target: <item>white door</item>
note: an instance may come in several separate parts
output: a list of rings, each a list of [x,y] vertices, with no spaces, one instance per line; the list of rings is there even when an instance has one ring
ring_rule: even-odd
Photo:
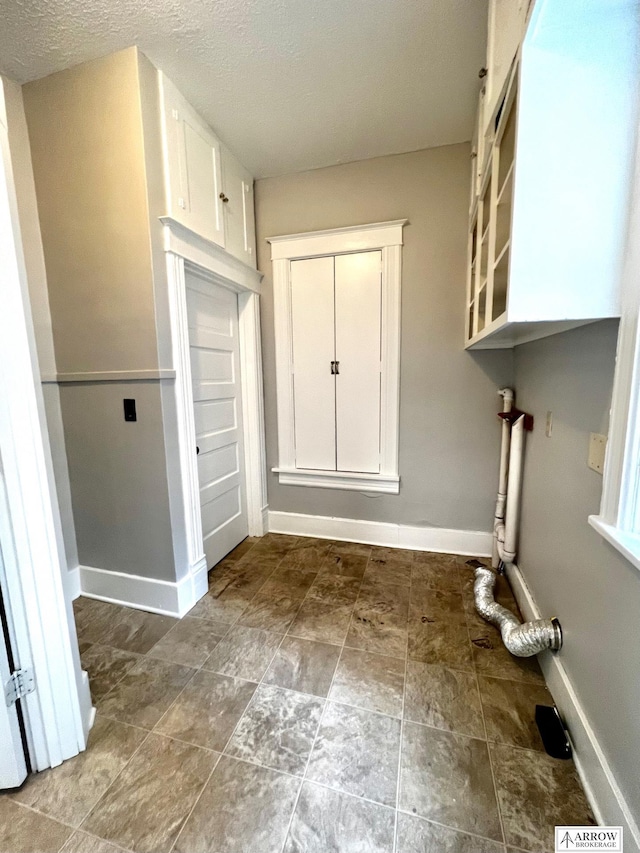
[[[200,279],[192,273],[186,272],[187,305],[196,438],[203,537],[208,568],[212,567],[248,535],[248,525],[242,430],[241,383],[239,364],[238,313],[237,295],[229,290]]]
[[[16,787],[23,782],[27,774],[27,769],[19,721],[17,704],[8,704],[5,700],[5,688],[15,667],[11,650],[11,643],[15,645],[10,624],[10,614],[7,608],[8,602],[5,593],[6,588],[3,556],[0,542],[0,619],[1,625],[0,648],[0,684],[3,688],[3,694],[0,698],[0,775],[0,790]]]
[[[338,471],[350,472],[379,473],[380,469],[381,329],[381,289],[382,255],[380,250],[336,256],[335,261],[336,435],[336,458]]]
[[[332,366],[335,362],[334,303],[334,257],[322,257],[291,262],[291,296],[295,415],[294,420],[296,467],[321,470],[336,470],[335,421],[335,378]]]

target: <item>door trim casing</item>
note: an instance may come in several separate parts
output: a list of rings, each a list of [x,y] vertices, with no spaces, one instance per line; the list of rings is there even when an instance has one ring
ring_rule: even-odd
[[[175,372],[174,390],[177,414],[177,434],[184,519],[176,519],[171,523],[184,529],[192,587],[193,601],[181,604],[185,608],[179,615],[185,614],[207,590],[207,569],[203,546],[195,436],[195,431],[187,313],[185,270],[209,282],[236,293],[238,297],[239,349],[243,422],[244,463],[249,536],[262,536],[266,531],[267,494],[266,483],[266,459],[260,323],[260,290],[261,274],[239,262],[230,263],[225,257],[221,262],[220,251],[196,235],[191,240],[189,231],[168,218],[163,218],[169,297],[169,315]]]

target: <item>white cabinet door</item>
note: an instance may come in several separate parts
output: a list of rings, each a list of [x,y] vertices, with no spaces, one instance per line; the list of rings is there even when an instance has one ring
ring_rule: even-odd
[[[337,370],[336,381],[336,442],[337,470],[347,472],[380,473],[381,321],[381,288],[382,256],[380,251],[335,256],[335,329]]]
[[[211,130],[168,79],[160,73],[164,130],[165,182],[169,215],[199,235],[224,247],[225,241],[221,193],[221,160],[220,143]]]
[[[253,186],[253,178],[227,149],[222,147],[222,186],[225,229],[225,247],[228,252],[254,268],[256,267],[255,250],[255,232]]]
[[[335,441],[336,421],[335,378],[332,372],[332,363],[335,359],[334,306],[334,257],[291,261],[291,310],[293,362],[295,454],[296,468],[328,470],[336,470],[336,446]]]
[[[242,420],[239,360],[237,296],[224,288],[202,281],[192,274],[186,273],[187,303],[196,436],[204,549],[209,569],[248,535],[248,526],[242,433]]]

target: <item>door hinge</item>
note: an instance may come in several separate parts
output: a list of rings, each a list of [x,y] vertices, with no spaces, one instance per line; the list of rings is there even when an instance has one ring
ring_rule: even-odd
[[[7,707],[14,705],[17,700],[34,692],[36,688],[34,672],[32,668],[23,668],[12,673],[5,685],[5,698]]]

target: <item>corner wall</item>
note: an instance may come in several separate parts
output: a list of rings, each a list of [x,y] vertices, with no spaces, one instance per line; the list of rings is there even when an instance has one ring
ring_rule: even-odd
[[[638,770],[638,745],[640,741],[640,669],[640,573],[587,524],[587,516],[599,513],[603,477],[587,468],[589,432],[607,433],[617,341],[618,321],[603,321],[515,348],[515,382],[517,406],[534,414],[536,426],[527,436],[518,567],[542,615],[559,617],[563,629],[564,645],[556,659],[566,673],[582,713],[592,731],[631,815],[640,816],[640,774]],[[601,796],[607,783],[595,761],[583,767],[589,783]],[[603,819],[616,825],[621,817],[602,795]],[[547,411],[553,411],[552,437],[546,438],[544,426]],[[563,706],[561,696],[554,696],[562,713],[575,718],[575,709]],[[625,840],[625,850],[639,850],[630,837]],[[588,755],[578,755],[578,760],[592,761]]]
[[[256,181],[256,214],[259,269],[265,273],[261,303],[264,364],[269,510],[434,528],[490,531],[497,478],[500,436],[496,415],[500,404],[495,389],[512,381],[512,355],[510,351],[470,354],[463,351],[470,158],[468,145],[460,144]],[[278,465],[272,273],[268,236],[406,218],[403,249],[400,438],[400,494],[370,496],[357,492],[280,485],[271,468]]]

